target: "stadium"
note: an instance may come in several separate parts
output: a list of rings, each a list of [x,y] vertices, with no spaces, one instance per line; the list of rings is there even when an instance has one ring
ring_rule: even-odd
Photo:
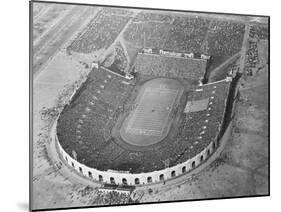
[[[33,1],[30,8],[31,15],[32,63],[30,67],[32,95],[30,144],[31,168],[30,185],[31,209],[36,210],[88,206],[116,205],[206,199],[229,198],[236,196],[269,195],[269,154],[268,149],[269,139],[268,106],[269,94],[268,77],[270,73],[269,60],[269,17],[187,11],[158,10],[142,8],[123,8],[118,6],[53,4]]]
[[[232,77],[228,76],[224,79],[208,83],[206,69],[210,56],[171,52],[164,50],[147,49],[143,48],[137,55],[129,72],[123,75],[110,70],[100,64],[94,65],[85,82],[75,92],[62,111],[56,123],[56,134],[55,138],[58,152],[65,163],[79,174],[88,179],[103,185],[139,186],[157,183],[161,183],[192,171],[205,162],[218,148],[228,123],[227,118],[229,113],[228,108],[232,102],[230,96],[233,85]]]

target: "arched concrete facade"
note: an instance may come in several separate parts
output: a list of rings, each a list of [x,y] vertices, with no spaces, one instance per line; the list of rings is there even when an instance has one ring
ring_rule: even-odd
[[[113,182],[117,184],[122,185],[125,181],[127,185],[140,186],[155,183],[160,183],[164,180],[168,180],[183,174],[190,171],[194,169],[206,161],[215,151],[223,140],[228,139],[231,131],[230,128],[231,124],[230,123],[226,131],[219,142],[217,137],[212,141],[210,141],[209,145],[205,147],[202,151],[192,158],[184,162],[168,168],[162,170],[145,173],[140,173],[136,174],[130,173],[126,173],[115,171],[101,171],[94,168],[90,168],[79,162],[70,156],[62,147],[57,137],[56,129],[57,125],[57,119],[54,126],[53,138],[55,141],[58,151],[60,155],[63,159],[69,166],[74,168],[77,172],[90,180],[101,183],[107,183],[109,184]],[[225,100],[225,107],[227,103],[227,100]],[[223,114],[225,115],[226,110]]]
[[[64,150],[61,146],[59,142],[56,133],[55,136],[55,141],[60,155],[63,159],[65,163],[72,167],[80,174],[87,178],[96,182],[105,183],[112,183],[113,178],[115,183],[121,185],[125,182],[129,185],[139,186],[148,184],[153,183],[158,183],[163,182],[163,179],[168,180],[188,172],[197,167],[201,164],[212,155],[212,154],[217,148],[217,144],[215,149],[213,148],[213,144],[216,140],[212,142],[202,151],[194,157],[184,162],[172,167],[167,168],[162,170],[145,173],[139,173],[135,174],[131,173],[126,173],[115,171],[101,171],[94,168],[90,168],[79,162],[72,157],[66,152]],[[194,162],[196,166],[192,167],[192,165]],[[223,137],[227,136],[227,132]]]

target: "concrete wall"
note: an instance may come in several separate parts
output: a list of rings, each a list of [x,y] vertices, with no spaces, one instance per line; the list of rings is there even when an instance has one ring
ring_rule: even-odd
[[[128,185],[139,185],[148,184],[148,178],[151,178],[152,182],[150,183],[155,183],[164,182],[160,178],[160,176],[163,176],[165,180],[181,175],[192,170],[201,164],[212,155],[212,154],[217,148],[216,139],[212,142],[202,151],[194,157],[182,163],[175,166],[164,169],[163,170],[146,173],[133,174],[129,173],[124,173],[116,171],[101,171],[94,168],[88,167],[72,158],[69,154],[64,151],[59,142],[56,133],[55,135],[55,140],[60,155],[63,159],[69,166],[74,168],[77,172],[89,179],[95,181],[99,181],[99,175],[102,176],[102,183],[111,183],[111,178],[114,178],[115,184],[123,184],[123,179],[126,179]],[[229,133],[225,133],[222,139],[227,139]],[[136,184],[135,181],[138,177],[139,184]],[[171,175],[174,170],[174,176]],[[215,142],[215,149],[214,147],[214,143]],[[183,173],[183,168],[185,170]],[[89,172],[91,173],[89,176]]]
[[[160,180],[160,176],[163,176],[164,180],[167,180],[183,174],[192,170],[196,168],[212,155],[221,143],[223,143],[229,136],[231,132],[232,121],[229,125],[221,139],[218,141],[217,137],[212,141],[209,144],[205,149],[192,158],[178,165],[161,170],[147,173],[132,174],[130,173],[124,173],[116,171],[102,171],[92,168],[86,166],[80,163],[73,158],[67,153],[64,150],[61,146],[57,137],[56,128],[57,122],[56,120],[54,126],[53,139],[55,140],[58,151],[60,155],[63,159],[69,166],[74,168],[77,172],[89,179],[94,181],[99,182],[99,176],[103,177],[101,183],[111,183],[111,178],[113,178],[116,184],[123,184],[123,181],[125,178],[128,185],[142,185],[152,183],[156,183],[163,182],[163,180]],[[134,183],[137,178],[140,184]],[[153,181],[147,182],[149,177]],[[225,107],[226,109],[227,100],[225,100]],[[175,174],[172,177],[172,171]],[[226,110],[223,114],[225,115]],[[183,168],[185,170],[183,173]],[[88,174],[91,173],[91,175]]]

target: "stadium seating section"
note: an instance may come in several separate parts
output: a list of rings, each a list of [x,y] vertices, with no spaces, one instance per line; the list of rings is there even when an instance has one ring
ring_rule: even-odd
[[[207,106],[199,110],[193,110],[182,114],[180,125],[172,139],[168,135],[163,141],[151,148],[143,150],[131,150],[120,144],[111,134],[111,130],[124,110],[124,106],[135,87],[129,84],[124,78],[112,73],[113,72],[123,75],[128,63],[123,47],[120,45],[115,48],[115,58],[111,65],[107,67],[110,71],[103,68],[91,70],[87,80],[75,94],[70,104],[65,107],[58,121],[57,134],[62,147],[68,154],[87,166],[104,171],[109,170],[129,171],[133,173],[150,172],[172,166],[185,161],[197,155],[212,142],[216,140],[223,122],[225,105],[230,87],[230,82],[225,80],[197,87],[187,93],[188,102],[194,102],[208,99]],[[144,47],[188,53],[202,53],[213,56],[231,56],[240,51],[245,31],[245,25],[237,22],[211,20],[195,16],[183,17],[175,17],[158,13],[141,12],[134,17],[132,11],[112,8],[104,8],[97,14],[67,48],[72,51],[83,53],[91,53],[97,50],[108,48],[112,44],[129,20],[133,17],[132,21],[123,34],[124,39],[131,45],[140,49]],[[134,66],[137,71],[145,75],[153,76],[182,78],[196,80],[204,76],[207,61],[202,60],[163,56],[143,53],[138,53]],[[250,47],[247,53],[251,66],[255,64],[256,50],[255,44],[250,43]],[[259,28],[251,27],[249,35],[263,39],[268,36],[264,30],[258,35]]]
[[[164,48],[165,49],[173,49],[179,52],[200,52],[201,45],[202,45],[206,34],[208,29],[209,21],[208,19],[196,18],[192,18],[190,17],[188,18],[176,17],[169,31],[167,36],[168,38],[165,43]]]
[[[223,81],[208,85],[200,86],[188,95],[189,102],[209,98],[208,107],[204,110],[184,114],[184,119],[176,136],[172,139],[168,138],[155,148],[153,148],[143,151],[135,151],[129,150],[119,145],[111,135],[111,129],[115,124],[118,117],[122,112],[124,104],[127,100],[134,87],[131,85],[123,83],[124,79],[102,69],[91,71],[87,80],[77,92],[72,101],[63,111],[58,122],[57,133],[59,141],[66,152],[73,157],[74,150],[77,156],[77,160],[86,165],[101,170],[106,170],[110,169],[134,172],[134,173],[147,172],[163,169],[168,166],[172,166],[191,158],[200,152],[212,141],[216,138],[223,120],[223,116],[230,82]]]
[[[257,38],[263,40],[268,40],[269,34],[269,30],[267,26],[261,25],[252,25],[250,29],[249,36],[252,38]]]
[[[240,51],[242,45],[245,28],[245,24],[226,21],[211,21],[208,19],[194,16],[186,17],[177,17],[173,18],[169,15],[149,14],[140,13],[132,22],[124,33],[124,38],[132,44],[140,48],[153,48],[169,50],[178,52],[195,53],[203,53],[214,56],[230,56]],[[207,46],[206,50],[203,46]]]
[[[245,30],[245,25],[241,23],[228,22],[224,21],[213,21],[209,29],[209,33],[207,41],[208,43],[208,54],[214,56],[220,55],[221,56],[228,56],[233,55],[239,51],[240,51],[243,41],[244,34]]]
[[[209,103],[207,109],[202,111],[186,113],[185,116],[185,121],[181,131],[177,139],[176,146],[174,146],[175,150],[179,153],[183,153],[182,151],[184,150],[184,154],[179,154],[177,160],[174,162],[183,162],[190,158],[191,155],[195,155],[194,151],[199,152],[203,150],[211,141],[215,141],[216,137],[218,134],[223,121],[226,102],[227,97],[230,86],[230,82],[224,81],[220,81],[220,82],[200,87],[204,90],[194,91],[189,98],[189,101],[195,101],[203,99],[209,98]]]
[[[68,46],[68,50],[81,53],[90,53],[100,49],[107,48],[111,45],[123,28],[126,25],[130,18],[130,16],[120,15],[116,11],[110,16],[108,13],[109,8],[101,11],[97,16],[93,18],[90,22],[85,28],[85,29],[81,31],[71,44]]]
[[[255,41],[249,41],[248,43],[248,47],[246,55],[246,61],[245,70],[248,75],[252,75],[252,70],[257,67],[259,63],[258,46],[257,42]]]
[[[145,75],[161,76],[170,77],[186,78],[193,79],[198,79],[204,76],[206,65],[206,60],[189,59],[176,57],[172,57],[164,56],[153,54],[143,54],[139,53],[136,59],[135,65],[135,69],[139,72]]]
[[[105,128],[110,121],[116,118],[116,114],[121,110],[122,106],[133,87],[123,83],[124,79],[102,69],[100,70],[96,70],[91,72],[88,79],[82,87],[77,92],[77,99],[75,95],[69,106],[66,107],[61,115],[58,126],[58,137],[67,152],[72,156],[72,150],[76,151],[78,156],[78,160],[86,160],[86,158],[90,158],[93,160],[103,160],[98,156],[111,152],[111,157],[103,157],[109,160],[113,160],[119,149],[111,139],[110,135],[106,134],[107,132]],[[84,161],[86,165],[92,164],[90,160]]]

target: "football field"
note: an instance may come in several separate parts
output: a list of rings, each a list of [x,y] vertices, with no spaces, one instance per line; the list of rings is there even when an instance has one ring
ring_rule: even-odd
[[[126,132],[128,133],[149,135],[158,136],[162,135],[164,128],[167,123],[169,115],[173,107],[176,98],[179,90],[172,89],[168,89],[159,87],[155,89],[146,88],[140,100],[128,125]]]
[[[184,90],[182,84],[178,81],[173,79],[163,78],[158,78],[149,81],[143,84],[138,93],[131,110],[128,116],[123,123],[120,132],[122,138],[128,143],[133,145],[142,146],[146,146],[158,143],[160,141],[167,136],[173,119],[173,113],[174,109],[178,104],[181,96]]]

